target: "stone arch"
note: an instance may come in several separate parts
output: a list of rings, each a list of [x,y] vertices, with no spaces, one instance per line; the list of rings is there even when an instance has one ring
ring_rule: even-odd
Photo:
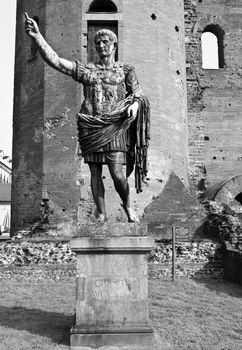
[[[236,201],[242,205],[242,174],[238,174],[238,175],[232,177],[226,180],[216,184],[210,189],[207,192],[207,198],[211,200],[213,200],[230,205],[231,204],[235,201]]]
[[[100,0],[84,0],[82,4],[82,13],[93,13],[88,10],[92,7],[92,4],[96,2],[100,2]],[[116,13],[122,12],[122,1],[114,0],[110,0],[113,4],[117,10]],[[109,13],[113,13],[111,12],[106,12]]]
[[[207,24],[203,30],[203,33],[205,33],[209,32],[213,34],[217,37],[218,43],[218,54],[219,68],[223,68],[225,63],[224,58],[224,37],[225,33],[221,26],[217,24],[209,24],[208,26]]]
[[[111,0],[103,0],[101,3],[100,0],[93,0],[90,5],[88,10],[89,14],[91,12],[99,13],[97,12],[115,13],[119,11],[118,10],[116,4]]]

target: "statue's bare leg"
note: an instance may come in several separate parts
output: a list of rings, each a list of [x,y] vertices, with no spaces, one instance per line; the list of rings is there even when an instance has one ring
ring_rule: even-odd
[[[91,174],[91,188],[94,201],[97,207],[98,214],[98,218],[100,222],[104,222],[106,219],[105,203],[104,198],[105,191],[102,179],[102,164],[93,163],[89,163],[89,166]]]
[[[119,195],[123,203],[123,206],[128,218],[129,223],[130,222],[134,222],[139,221],[138,218],[133,210],[130,205],[130,201],[129,186],[128,181],[124,175],[123,173],[122,164],[110,163],[108,165],[110,173],[111,176],[114,183],[115,188]]]

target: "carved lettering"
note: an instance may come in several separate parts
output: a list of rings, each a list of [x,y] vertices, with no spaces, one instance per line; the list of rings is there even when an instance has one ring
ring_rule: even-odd
[[[92,290],[91,297],[98,300],[113,299],[118,299],[130,297],[134,298],[136,293],[132,290],[130,282],[125,279],[120,280],[108,279],[96,279],[94,283],[94,289]]]

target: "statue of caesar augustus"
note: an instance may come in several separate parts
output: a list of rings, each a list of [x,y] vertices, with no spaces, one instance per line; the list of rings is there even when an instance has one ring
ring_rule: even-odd
[[[142,183],[147,173],[147,150],[149,137],[149,102],[143,95],[133,66],[125,63],[115,62],[115,53],[117,46],[117,37],[113,31],[105,29],[99,30],[94,37],[94,42],[99,58],[98,63],[83,64],[78,61],[71,61],[61,58],[47,43],[40,32],[37,23],[25,13],[25,31],[36,43],[42,57],[50,66],[63,73],[72,77],[75,81],[82,83],[84,91],[84,100],[77,118],[78,136],[81,151],[85,161],[89,166],[91,174],[91,190],[97,210],[97,217],[100,222],[106,221],[106,216],[104,194],[105,190],[102,179],[102,165],[107,164],[116,190],[121,198],[129,222],[139,221],[130,204],[129,186],[127,178],[131,173],[135,164],[135,183],[137,194],[142,190]],[[123,165],[126,165],[126,177],[123,172]]]

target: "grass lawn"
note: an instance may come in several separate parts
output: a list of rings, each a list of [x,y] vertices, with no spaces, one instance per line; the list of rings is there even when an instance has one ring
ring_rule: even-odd
[[[161,336],[169,342],[174,350],[242,350],[242,287],[231,283],[220,281],[211,281],[201,282],[190,280],[178,280],[174,283],[161,280],[150,280],[150,313],[152,321]],[[35,349],[54,350],[69,350],[69,330],[73,323],[73,318],[75,303],[75,279],[68,279],[57,281],[50,280],[32,281],[0,279],[0,350],[31,350]]]
[[[154,325],[161,335],[169,341],[174,350],[242,350],[242,286],[222,281],[212,281],[200,282],[192,280],[179,280],[174,283],[165,281],[154,280],[150,282],[150,315]]]

